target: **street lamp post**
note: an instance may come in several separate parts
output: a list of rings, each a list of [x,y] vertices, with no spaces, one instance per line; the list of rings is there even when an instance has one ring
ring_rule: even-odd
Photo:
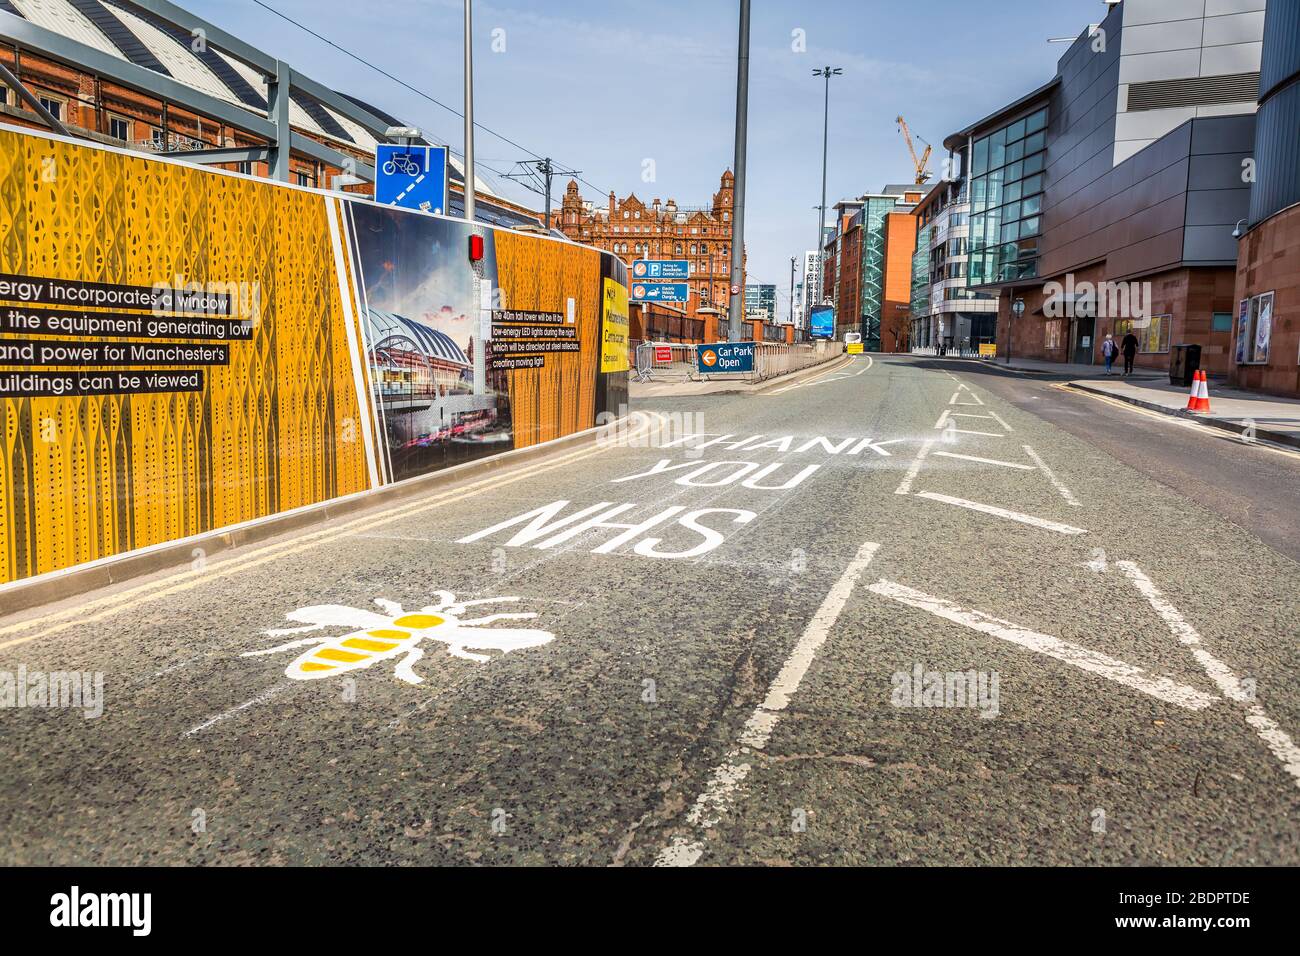
[[[472,36],[472,0],[464,0],[464,213],[466,220],[473,222],[475,218],[475,189],[473,95]]]
[[[819,206],[819,222],[817,236],[817,243],[815,248],[819,265],[818,274],[822,273],[823,253],[822,233],[825,223],[828,137],[829,97],[829,78],[843,74],[843,69],[828,66],[813,70],[813,76],[823,76],[825,81],[824,106],[823,165],[822,175],[821,202]]]
[[[796,264],[796,257],[792,256],[790,260],[791,264],[790,295],[789,305],[790,323],[792,327],[795,325],[794,308],[794,291]]]
[[[741,0],[739,30],[737,88],[734,153],[734,181],[732,215],[732,233],[730,267],[730,296],[728,314],[728,341],[740,341],[743,306],[744,264],[744,214],[745,192],[750,30],[750,0]]]
[[[1008,324],[1007,343],[1007,353],[1006,364],[1009,366],[1011,358],[1014,323],[1017,320],[1023,315],[1025,308],[1025,304],[1023,298],[1016,297],[1013,301],[1011,307],[1011,311],[1014,317]]]

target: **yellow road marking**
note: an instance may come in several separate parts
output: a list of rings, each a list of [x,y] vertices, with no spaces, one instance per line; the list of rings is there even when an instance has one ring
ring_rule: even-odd
[[[53,625],[37,633],[0,643],[0,650],[30,642],[75,627],[102,620],[140,604],[187,591],[200,585],[329,543],[353,533],[379,527],[409,516],[438,508],[566,466],[573,462],[602,453],[606,450],[598,445],[525,470],[500,480],[473,483],[458,492],[443,492],[424,504],[412,507],[409,501],[398,502],[376,514],[354,519],[338,526],[299,536],[291,541],[255,550],[244,556],[224,561],[200,571],[185,571],[114,595],[85,602],[77,607],[30,619],[0,628],[0,635],[49,624]],[[652,427],[646,423],[624,437],[631,438]],[[97,613],[86,615],[86,610],[97,607],[105,608]]]
[[[354,637],[341,642],[341,646],[354,648],[360,650],[379,652],[390,650],[399,645],[398,644],[384,641],[369,640],[364,638]]]
[[[351,663],[368,659],[370,655],[355,653],[334,648],[327,647],[321,649],[314,654],[314,656],[327,660],[345,663]]]
[[[427,629],[443,623],[443,619],[434,615],[424,614],[410,614],[394,620],[394,624],[398,627],[413,629]]]
[[[1051,387],[1073,395],[1087,397],[1145,417],[1197,431],[1209,437],[1217,438],[1268,451],[1288,457],[1300,460],[1300,452],[1277,447],[1269,444],[1263,439],[1252,442],[1243,442],[1238,434],[1206,425],[1193,419],[1180,418],[1134,405],[1119,399],[1089,391],[1071,388],[1068,384],[1058,383],[1051,383]]]

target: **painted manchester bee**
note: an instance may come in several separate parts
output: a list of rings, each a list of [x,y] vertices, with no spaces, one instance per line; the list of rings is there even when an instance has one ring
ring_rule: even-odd
[[[314,605],[289,612],[286,619],[305,625],[301,627],[267,630],[266,635],[277,637],[339,627],[354,629],[342,636],[330,638],[311,637],[240,655],[246,657],[269,655],[311,646],[285,668],[285,676],[295,680],[311,680],[337,676],[399,657],[394,676],[410,684],[420,684],[423,680],[413,669],[424,654],[423,642],[431,640],[446,644],[449,655],[485,664],[491,655],[471,650],[508,652],[548,644],[556,635],[540,629],[487,627],[495,621],[537,618],[535,612],[499,613],[465,620],[459,616],[472,606],[519,601],[519,597],[499,597],[459,602],[451,592],[437,591],[439,603],[407,613],[400,604],[381,598],[374,600],[383,613],[341,605]]]

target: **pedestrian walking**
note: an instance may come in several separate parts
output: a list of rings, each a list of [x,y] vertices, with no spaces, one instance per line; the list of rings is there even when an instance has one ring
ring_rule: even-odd
[[[1102,344],[1101,350],[1105,365],[1105,371],[1108,376],[1113,374],[1113,365],[1119,350],[1114,340],[1112,335],[1107,333]]]
[[[1125,336],[1121,343],[1120,348],[1124,358],[1124,376],[1132,375],[1133,370],[1134,360],[1138,347],[1138,341],[1135,335],[1130,331]]]

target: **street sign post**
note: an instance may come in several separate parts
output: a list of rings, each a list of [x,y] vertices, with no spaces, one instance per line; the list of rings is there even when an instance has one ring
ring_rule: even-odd
[[[689,265],[688,260],[635,260],[632,265],[632,279],[637,280],[676,280],[689,278]]]
[[[740,373],[753,371],[754,364],[754,342],[741,342],[739,343],[718,343],[698,346],[697,351],[698,370],[702,373]]]
[[[689,287],[687,283],[660,283],[634,282],[631,291],[631,301],[638,302],[650,302],[683,303],[687,302]]]
[[[448,152],[445,147],[429,146],[402,146],[382,144],[377,147],[375,167],[375,201],[384,204],[448,215]]]

